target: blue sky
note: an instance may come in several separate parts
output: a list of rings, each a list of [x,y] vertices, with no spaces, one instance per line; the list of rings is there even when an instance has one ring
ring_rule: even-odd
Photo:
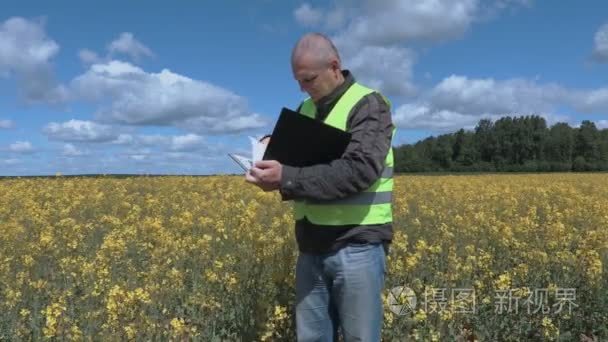
[[[47,2],[23,0],[5,2],[0,10],[0,175],[23,175],[109,173],[199,174],[240,173],[238,167],[225,155],[229,152],[249,153],[249,137],[270,132],[282,106],[295,108],[303,96],[292,76],[289,61],[292,46],[301,35],[310,31],[324,32],[336,42],[345,68],[351,70],[358,81],[383,91],[393,102],[393,121],[398,128],[393,145],[414,142],[427,136],[474,128],[481,118],[497,119],[505,115],[541,114],[550,125],[562,121],[577,127],[583,119],[594,121],[599,128],[608,128],[608,2],[597,0],[581,1],[485,0],[396,0],[274,1],[194,1],[175,3],[161,1]]]

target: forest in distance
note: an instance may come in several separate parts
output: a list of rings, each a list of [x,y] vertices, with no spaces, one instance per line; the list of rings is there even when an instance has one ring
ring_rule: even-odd
[[[432,136],[414,143],[394,147],[395,171],[399,173],[417,172],[559,172],[608,171],[608,129],[598,129],[594,122],[584,120],[579,127],[571,127],[566,123],[560,122],[549,127],[544,118],[535,115],[514,117],[502,117],[494,122],[488,119],[481,119],[473,131],[461,129],[454,133]]]

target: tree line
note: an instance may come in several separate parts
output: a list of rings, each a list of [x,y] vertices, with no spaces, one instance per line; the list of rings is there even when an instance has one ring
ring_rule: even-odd
[[[586,120],[577,128],[570,127],[567,123],[558,123],[548,128],[544,118],[532,114],[532,116],[504,117],[494,122],[488,119],[481,119],[473,131],[461,129],[454,133],[429,137],[414,144],[406,144],[394,148],[395,172],[497,172],[608,171],[608,129],[599,130],[593,122]]]

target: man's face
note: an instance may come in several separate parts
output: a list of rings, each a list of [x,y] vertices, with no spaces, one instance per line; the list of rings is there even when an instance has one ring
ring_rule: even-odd
[[[332,61],[325,63],[320,62],[315,57],[307,54],[298,57],[293,61],[292,68],[293,74],[301,89],[309,95],[313,101],[317,101],[332,92],[338,85],[338,73],[341,72],[336,61]]]

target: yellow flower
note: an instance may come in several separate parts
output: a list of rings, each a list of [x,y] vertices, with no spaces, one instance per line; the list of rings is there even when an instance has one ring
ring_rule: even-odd
[[[495,289],[500,290],[507,290],[510,288],[511,284],[511,278],[509,274],[506,273],[504,274],[499,275],[498,279],[494,282]]]
[[[244,183],[242,177],[214,176],[206,177],[185,177],[0,179],[0,232],[2,239],[0,262],[0,324],[16,334],[17,340],[40,335],[59,340],[83,340],[93,331],[99,340],[143,339],[152,335],[164,340],[208,339],[210,325],[225,334],[219,338],[228,341],[238,335],[237,323],[260,328],[259,337],[272,341],[293,337],[293,292],[297,256],[291,203],[281,201],[278,193],[266,193]],[[474,319],[492,326],[496,314],[486,317],[495,307],[495,290],[513,290],[512,295],[521,298],[519,310],[535,288],[547,288],[551,305],[559,288],[574,288],[590,298],[573,302],[590,312],[603,312],[601,297],[606,265],[605,248],[608,244],[608,174],[506,175],[449,176],[397,175],[394,180],[394,239],[387,261],[387,284],[401,285],[407,283],[420,294],[430,286],[449,289],[442,301],[449,304],[438,316],[419,309],[413,315],[414,332],[400,331],[406,322],[385,310],[385,331],[396,340],[455,340],[454,336],[439,335],[442,325],[461,320],[461,314],[450,308],[454,287],[475,288],[476,304],[483,307]],[[577,314],[566,315],[566,306],[560,316],[537,317],[544,339],[555,340],[558,327],[575,321]],[[514,334],[525,329],[523,321],[504,316],[500,320]],[[237,305],[254,288],[258,299]],[[40,315],[42,324],[31,324]],[[33,314],[34,302],[41,307]],[[243,313],[257,313],[245,319]]]
[[[170,323],[171,326],[175,333],[180,334],[185,330],[185,323],[183,318],[173,318]]]

